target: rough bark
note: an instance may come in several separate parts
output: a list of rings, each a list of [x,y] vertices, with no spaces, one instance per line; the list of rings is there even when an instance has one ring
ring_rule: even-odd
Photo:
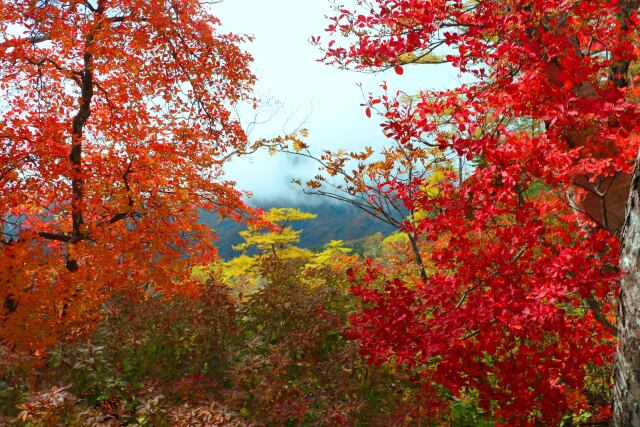
[[[584,198],[581,202],[574,205],[575,209],[585,214],[601,227],[610,231],[618,237],[624,224],[624,220],[625,206],[627,202],[631,177],[629,174],[620,172],[612,177],[605,177],[598,179],[595,182],[591,182],[592,176],[579,176],[574,178],[574,185],[581,188],[586,191]],[[620,154],[618,153],[612,153],[611,158]]]
[[[618,347],[616,355],[614,373],[614,389],[612,405],[613,412],[612,427],[640,427],[640,161],[640,152],[633,175],[630,179],[630,183],[623,230],[620,237],[622,248],[620,260],[620,268],[624,274],[621,283],[618,308],[617,328],[618,332]],[[614,63],[611,71],[616,87],[628,87],[630,79],[628,75],[630,64],[628,60]],[[618,18],[622,28],[628,28],[629,18],[640,5],[639,0],[623,0]]]
[[[413,254],[420,273],[421,278],[424,283],[428,283],[428,277],[425,269],[424,264],[417,242],[415,238],[411,233],[406,233],[410,241]]]
[[[621,284],[618,312],[618,338],[619,344],[616,357],[614,394],[613,401],[613,418],[612,425],[616,427],[640,427],[640,168],[636,166],[631,185],[624,230],[622,234],[622,248],[620,266],[624,274]]]
[[[72,201],[71,205],[72,225],[71,238],[69,244],[74,245],[84,239],[86,231],[83,213],[84,183],[82,165],[82,147],[85,126],[91,114],[91,105],[94,93],[94,57],[92,51],[95,35],[103,23],[99,22],[93,31],[88,34],[85,43],[85,51],[83,57],[83,65],[82,76],[80,84],[81,94],[79,101],[79,108],[72,125],[72,145],[69,158],[71,164],[72,184]],[[80,266],[70,250],[67,256],[66,267],[68,271],[77,271]],[[104,11],[104,2],[100,1],[96,10],[97,14],[102,16]]]

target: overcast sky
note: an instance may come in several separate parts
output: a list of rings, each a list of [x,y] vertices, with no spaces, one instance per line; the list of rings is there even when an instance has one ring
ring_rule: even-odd
[[[270,118],[267,123],[258,126],[251,134],[252,138],[269,137],[293,130],[301,124],[311,132],[308,141],[315,150],[344,148],[354,150],[369,145],[376,147],[385,142],[376,118],[368,119],[361,104],[363,99],[358,83],[362,84],[365,93],[378,92],[380,84],[386,79],[392,91],[399,89],[413,94],[420,90],[455,86],[458,82],[456,73],[444,67],[419,66],[406,68],[402,77],[391,71],[374,75],[342,70],[316,62],[322,53],[308,42],[311,36],[320,35],[326,41],[328,37],[323,30],[327,25],[326,15],[331,13],[329,0],[225,0],[213,6],[213,13],[222,20],[224,30],[254,36],[255,41],[246,45],[246,49],[254,56],[253,70],[257,77],[256,96],[274,105],[271,110],[265,109],[262,118]],[[299,190],[288,182],[293,178],[313,175],[309,164],[283,155],[272,157],[263,153],[232,163],[228,169],[228,177],[238,182],[239,188],[253,192],[256,198],[294,198]],[[279,112],[271,117],[274,110]]]

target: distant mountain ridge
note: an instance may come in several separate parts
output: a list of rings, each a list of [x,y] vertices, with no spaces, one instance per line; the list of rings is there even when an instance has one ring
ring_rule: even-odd
[[[289,207],[316,214],[318,218],[291,224],[295,230],[302,230],[300,246],[304,248],[315,250],[319,249],[332,240],[355,241],[378,232],[385,234],[393,232],[392,227],[373,218],[361,210],[349,205],[332,202],[316,203],[301,201],[268,201],[254,203],[255,206],[266,210],[276,207]],[[200,222],[210,226],[217,231],[219,238],[217,244],[220,256],[226,261],[237,256],[242,252],[235,251],[232,247],[242,242],[239,232],[246,229],[246,224],[227,219],[220,221],[214,213],[204,211],[200,216]]]

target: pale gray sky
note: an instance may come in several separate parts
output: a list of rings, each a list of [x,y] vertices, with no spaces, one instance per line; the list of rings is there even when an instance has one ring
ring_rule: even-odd
[[[376,118],[368,119],[360,105],[364,101],[357,83],[361,83],[365,92],[380,92],[379,85],[386,79],[391,91],[400,90],[413,94],[420,90],[456,86],[458,82],[456,72],[444,66],[433,67],[429,66],[405,67],[405,73],[399,77],[392,71],[376,74],[367,74],[342,70],[316,62],[322,55],[319,49],[309,43],[310,36],[319,35],[326,41],[330,36],[322,31],[329,24],[325,16],[332,13],[329,0],[226,0],[211,7],[213,13],[222,20],[224,30],[251,35],[256,39],[245,47],[254,57],[253,70],[257,77],[256,96],[280,105],[279,112],[264,124],[257,126],[251,137],[255,138],[275,136],[295,129],[302,123],[311,132],[308,141],[315,150],[344,148],[354,150],[370,145],[375,147],[385,143]],[[276,197],[293,198],[298,190],[288,182],[293,177],[303,177],[315,174],[308,163],[282,155],[271,157],[264,152],[232,163],[228,169],[228,177],[238,182],[239,188],[251,191],[258,198]],[[270,116],[266,110],[263,117]]]

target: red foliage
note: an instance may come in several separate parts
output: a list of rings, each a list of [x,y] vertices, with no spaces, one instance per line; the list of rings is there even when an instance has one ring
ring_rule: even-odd
[[[635,5],[627,1],[578,1],[542,0],[522,1],[378,0],[362,12],[342,9],[328,31],[356,35],[356,41],[346,48],[330,43],[325,61],[369,69],[396,68],[441,50],[441,58],[467,75],[469,83],[448,91],[421,93],[419,102],[409,105],[385,94],[369,103],[383,106],[386,120],[383,126],[387,136],[401,142],[420,140],[478,161],[468,180],[444,182],[439,196],[409,197],[421,183],[389,182],[408,207],[418,207],[430,213],[418,226],[424,240],[445,240],[431,255],[437,271],[426,283],[410,284],[392,280],[383,290],[374,288],[371,271],[355,290],[367,305],[354,317],[350,335],[362,342],[362,351],[377,363],[392,359],[411,365],[421,364],[423,375],[455,395],[467,389],[479,390],[481,406],[507,425],[554,424],[565,414],[581,409],[586,365],[608,362],[613,354],[611,302],[617,283],[618,236],[623,219],[629,177],[638,150],[636,92],[628,69],[639,53],[633,42],[638,18]]]

